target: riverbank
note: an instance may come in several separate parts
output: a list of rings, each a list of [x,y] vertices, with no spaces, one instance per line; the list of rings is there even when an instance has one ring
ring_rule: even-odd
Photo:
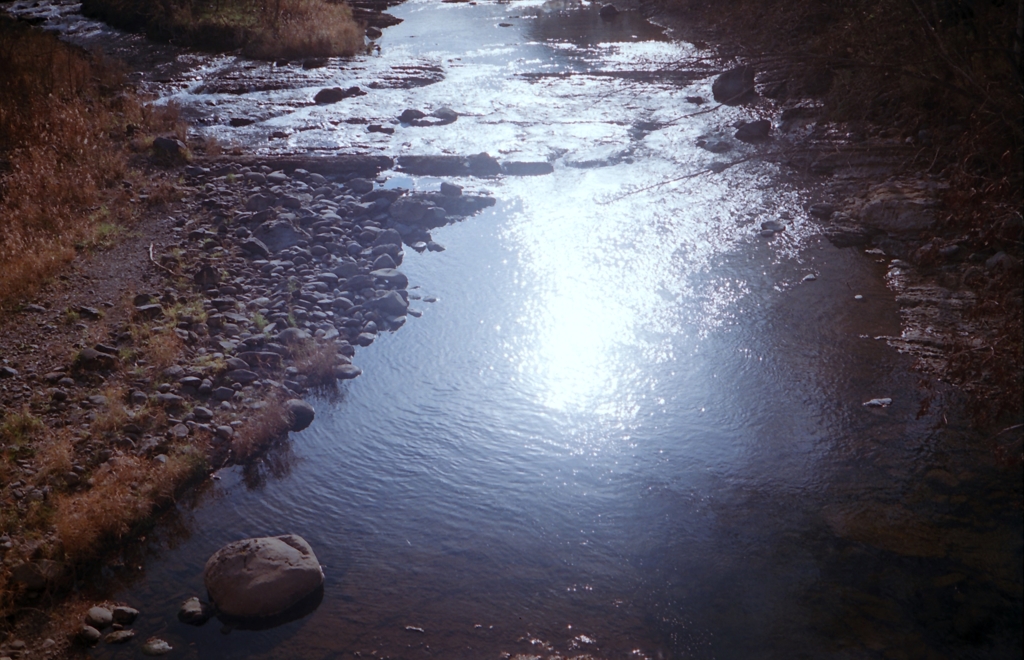
[[[406,289],[405,303],[413,304],[415,290],[396,286],[399,276],[374,276],[379,257],[401,261],[389,245],[432,249],[426,233],[391,244],[377,230],[397,220],[409,229],[429,216],[437,221],[449,198],[460,198],[453,189],[416,198],[397,219],[391,206],[400,195],[365,189],[385,161],[321,170],[316,162],[283,162],[234,155],[223,161],[196,160],[188,170],[183,163],[169,170],[182,199],[152,224],[153,235],[144,232],[88,259],[83,255],[75,269],[41,295],[43,311],[23,309],[11,354],[25,355],[31,337],[69,328],[54,360],[26,360],[10,389],[22,393],[18,400],[48,411],[63,388],[67,429],[89,424],[89,439],[73,438],[71,450],[79,468],[100,470],[100,478],[69,493],[114,483],[102,476],[145,457],[147,469],[165,470],[168,465],[188,468],[199,455],[183,449],[189,445],[205,449],[203,472],[244,453],[244,422],[267,401],[299,395],[316,379],[351,375],[349,349],[373,338],[370,323],[379,332],[400,319],[365,306],[369,294]],[[895,257],[917,238],[891,240],[893,232],[864,232],[839,223],[834,234],[868,250],[890,250],[879,257]],[[814,158],[792,160],[835,180],[849,151],[832,161],[821,157],[843,143],[839,131],[830,131],[817,144]],[[121,381],[115,372],[70,370],[74,351],[87,348],[116,357],[131,377]],[[93,433],[98,420],[102,430],[107,409],[120,416],[112,402],[119,403],[130,413],[164,410],[166,422],[146,412],[137,432]],[[305,374],[301,361],[318,350],[315,338],[338,341],[340,357],[325,356],[331,373]],[[27,563],[21,538],[11,563],[55,569],[44,547]],[[838,192],[833,209],[817,209],[830,220],[853,220]],[[867,144],[889,146],[888,154],[906,154],[905,142],[882,137]],[[112,290],[108,298],[99,283],[120,280],[135,287]],[[101,376],[123,388],[110,394],[94,379]],[[45,382],[51,372],[76,382],[72,385]],[[140,494],[159,502],[168,495],[158,489]],[[213,394],[224,386],[233,392],[222,402]],[[275,415],[265,426],[281,428],[282,418]],[[168,441],[134,455],[152,440]],[[61,487],[42,494],[42,498],[65,494]],[[136,392],[146,396],[147,404],[132,403]],[[863,175],[845,190],[858,191]],[[493,174],[501,169],[496,162],[486,161]],[[18,426],[31,431],[36,425],[27,420]],[[28,510],[38,493],[28,490]],[[88,521],[85,530],[94,534],[98,525]],[[323,360],[306,360],[308,366],[323,365]],[[108,467],[98,460],[109,450]],[[73,312],[63,324],[62,308]],[[123,536],[138,538],[144,528]],[[350,275],[352,257],[359,272]],[[104,312],[97,319],[89,309]],[[115,500],[108,495],[99,504]]]
[[[253,3],[247,0],[230,0],[213,4],[186,2],[153,3],[135,0],[85,0],[82,4],[82,14],[126,30],[144,31],[149,38],[182,46],[217,52],[241,49],[249,56],[263,59],[335,57],[346,57],[362,51],[365,26],[361,27],[357,24],[348,5],[320,0],[287,0],[270,4]]]
[[[852,3],[717,2],[672,0],[641,3],[642,10],[686,40],[710,46],[725,62],[739,62],[751,68],[760,100],[752,102],[779,116],[773,158],[821,185],[823,205],[810,211],[823,222],[823,230],[837,246],[867,249],[892,260],[889,278],[901,304],[906,331],[891,343],[919,358],[923,374],[957,385],[968,395],[967,407],[979,426],[994,429],[1019,424],[1024,401],[1022,307],[1022,191],[1024,187],[1024,127],[1019,7],[1016,3],[950,4],[945,10],[869,0]]]

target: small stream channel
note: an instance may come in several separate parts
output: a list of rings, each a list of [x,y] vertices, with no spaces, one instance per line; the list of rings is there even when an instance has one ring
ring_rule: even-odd
[[[135,629],[170,641],[174,658],[1015,658],[1021,656],[1022,486],[973,436],[966,421],[917,412],[924,397],[911,363],[883,340],[900,332],[898,309],[876,257],[828,244],[802,209],[814,197],[808,184],[757,158],[701,175],[712,161],[741,161],[757,149],[739,142],[719,156],[694,146],[701,136],[731,136],[733,122],[754,117],[748,108],[724,108],[703,114],[690,97],[709,99],[713,70],[666,67],[699,54],[631,12],[603,22],[592,5],[572,10],[533,2],[457,4],[412,0],[390,10],[405,22],[385,31],[380,54],[312,69],[152,48],[154,65],[138,78],[197,124],[197,132],[257,154],[492,154],[504,161],[545,161],[555,168],[549,176],[448,180],[494,193],[499,203],[476,218],[432,232],[445,253],[407,253],[403,267],[423,315],[356,354],[364,374],[331,397],[313,399],[318,419],[254,473],[227,470],[149,539],[145,556],[108,573],[107,592],[143,610]],[[202,568],[209,555],[229,540],[290,532],[302,535],[317,552],[327,579],[321,606],[304,618],[263,632],[186,626],[174,619],[181,600],[202,593]],[[138,48],[138,40],[66,14],[64,31],[73,39]],[[447,126],[414,127],[393,122],[406,107],[428,111],[453,108],[460,118]],[[368,93],[330,106],[311,103],[320,88],[357,85]],[[434,190],[441,179],[386,173],[388,186]],[[89,653],[98,658],[136,658],[137,648],[101,647]],[[781,219],[788,228],[770,240],[758,235],[761,221]],[[886,409],[861,405],[877,396],[893,398]],[[367,132],[370,123],[393,127],[394,135]]]

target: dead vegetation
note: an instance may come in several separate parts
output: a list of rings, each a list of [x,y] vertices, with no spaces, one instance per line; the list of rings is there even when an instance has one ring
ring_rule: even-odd
[[[284,400],[280,398],[266,400],[262,407],[245,422],[236,432],[231,445],[231,457],[230,462],[243,464],[266,451],[274,442],[282,438],[287,432],[290,426],[287,412],[284,407]]]
[[[192,446],[178,446],[161,456],[162,460],[149,460],[129,455],[120,456],[105,463],[91,474],[92,487],[83,493],[66,494],[59,497],[54,507],[53,519],[65,560],[75,564],[92,558],[108,543],[123,538],[138,524],[148,519],[155,509],[170,502],[178,491],[187,483],[206,474],[205,454],[199,448]]]
[[[173,0],[156,4],[145,0],[84,0],[83,12],[121,28],[145,30],[150,37],[214,51],[223,51],[243,48],[247,55],[265,59],[350,56],[363,48],[363,30],[353,21],[351,9],[344,3],[325,0],[220,0],[216,2],[197,2],[193,0]]]
[[[54,36],[24,27],[5,17],[0,17],[0,219],[0,264],[0,306],[24,298],[73,258],[77,247],[103,241],[134,218],[131,187],[140,180],[131,157],[142,145],[142,136],[150,132],[177,129],[174,119],[146,107],[139,99],[122,87],[117,66],[59,42]]]

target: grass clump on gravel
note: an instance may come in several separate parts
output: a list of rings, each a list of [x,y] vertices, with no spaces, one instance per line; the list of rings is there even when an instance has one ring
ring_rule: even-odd
[[[138,178],[132,167],[132,155],[143,146],[143,134],[172,126],[123,87],[118,69],[112,64],[59,41],[53,36],[0,16],[0,265],[0,307],[27,297],[75,256],[76,245],[89,244],[110,233],[110,226],[127,223],[133,216],[132,195],[125,181]]]
[[[221,0],[214,2],[187,0],[174,0],[158,3],[147,0],[84,0],[82,9],[86,14],[126,29],[143,29],[151,37],[207,50],[224,51],[242,48],[248,56],[265,59],[350,56],[363,49],[363,30],[353,19],[351,10],[346,4],[324,0]]]

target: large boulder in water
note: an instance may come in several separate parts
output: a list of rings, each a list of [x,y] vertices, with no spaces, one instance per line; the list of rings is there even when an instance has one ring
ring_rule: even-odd
[[[244,539],[226,545],[211,556],[205,565],[204,582],[212,601],[224,616],[240,619],[261,619],[282,614],[318,590],[324,582],[323,571],[312,549],[306,541],[297,535],[290,534],[281,536]]]
[[[722,73],[713,83],[712,90],[714,98],[717,102],[727,105],[739,105],[753,101],[757,96],[755,89],[755,72],[750,66],[741,66]]]

